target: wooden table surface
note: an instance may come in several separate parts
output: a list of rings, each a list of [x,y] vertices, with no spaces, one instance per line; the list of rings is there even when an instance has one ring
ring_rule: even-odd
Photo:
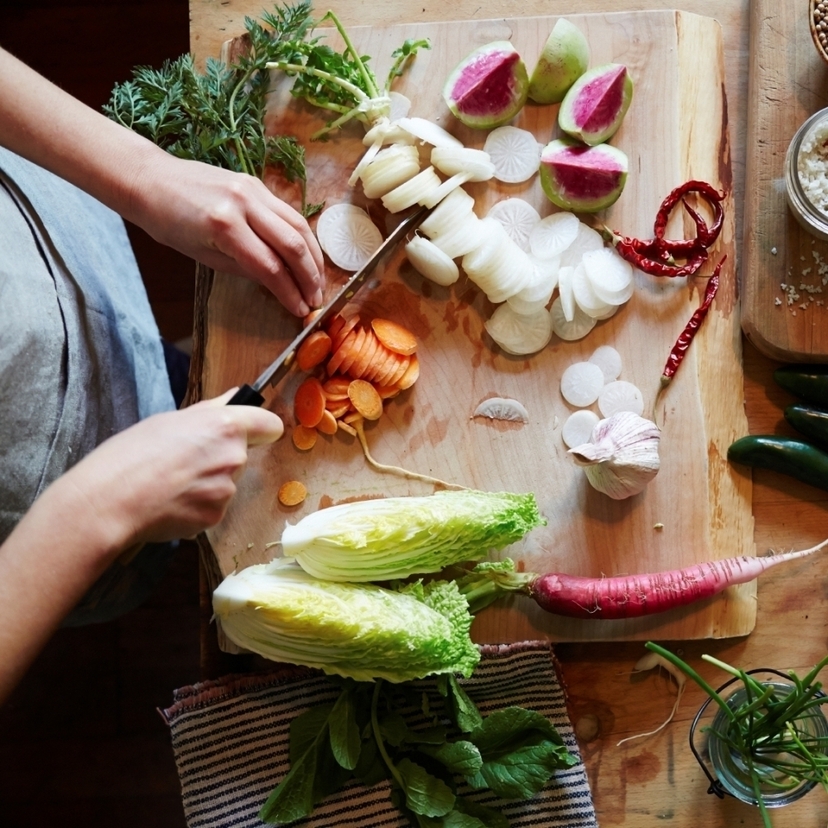
[[[729,798],[721,800],[706,793],[708,783],[687,745],[689,723],[705,696],[693,686],[688,686],[674,722],[657,735],[617,745],[619,739],[658,727],[673,706],[674,688],[665,677],[654,674],[631,675],[632,667],[644,651],[641,643],[561,644],[556,646],[576,731],[594,716],[599,724],[597,736],[581,743],[600,826],[701,826],[762,825],[757,810]],[[758,621],[748,637],[728,640],[662,643],[680,653],[715,686],[726,678],[699,658],[707,652],[738,666],[805,670],[822,657],[828,646],[828,558],[818,558],[775,569],[760,578],[758,593]],[[746,133],[749,58],[749,0],[691,0],[681,3],[627,1],[625,9],[679,8],[718,19],[723,27],[738,237],[742,237],[742,214],[747,148]],[[808,547],[828,536],[827,494],[770,472],[754,472],[753,502],[756,552]],[[345,25],[412,22],[619,11],[618,0],[582,0],[577,4],[548,0],[525,0],[520,4],[498,0],[419,0],[387,0],[370,6],[372,18],[367,22],[364,0],[337,0],[333,6]],[[744,355],[744,389],[733,387],[733,394],[743,394],[751,433],[786,432],[781,409],[793,399],[776,387],[771,377],[776,364],[745,343]],[[222,42],[243,32],[244,15],[258,17],[264,5],[255,0],[190,0],[192,49],[198,61],[218,55]],[[798,803],[774,812],[774,826],[815,826],[828,824],[828,795],[818,788]],[[807,14],[807,2],[786,2],[791,14]]]

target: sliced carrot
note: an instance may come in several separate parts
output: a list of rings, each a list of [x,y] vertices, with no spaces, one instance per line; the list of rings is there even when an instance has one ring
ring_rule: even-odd
[[[322,363],[331,353],[332,341],[330,336],[325,331],[315,331],[302,343],[297,352],[296,358],[298,367],[303,371],[310,371],[314,368]]]
[[[375,386],[380,398],[384,400],[393,398],[399,394],[401,390],[399,386]]]
[[[303,502],[307,495],[307,489],[304,484],[299,481],[293,480],[285,482],[281,485],[278,491],[278,499],[281,504],[285,506],[294,506]]]
[[[365,342],[357,358],[348,370],[348,374],[354,379],[363,378],[377,351],[381,344],[371,329],[367,329]]]
[[[348,354],[344,358],[339,368],[339,373],[347,374],[350,368],[356,360],[365,342],[367,334],[365,328],[361,327],[356,330],[356,336]]]
[[[372,367],[363,378],[372,382],[377,383],[385,374],[390,372],[392,365],[396,366],[399,357],[380,343],[380,348],[376,353]]]
[[[325,329],[333,341],[345,325],[345,319],[341,314],[337,314],[327,323]]]
[[[364,421],[363,415],[356,411],[351,412],[343,418],[342,417],[341,423],[348,425],[354,426],[359,424]]]
[[[292,433],[292,441],[296,448],[304,451],[309,450],[314,446],[317,440],[317,432],[315,428],[308,428],[300,424],[294,427]]]
[[[326,409],[323,413],[322,418],[317,426],[317,430],[322,433],[328,435],[332,435],[336,433],[337,429],[337,419],[331,411]]]
[[[335,349],[331,358],[327,363],[326,370],[329,376],[333,376],[339,372],[342,362],[350,353],[357,335],[355,331],[350,331],[340,343],[337,347],[334,342]]]
[[[416,355],[411,355],[409,366],[403,375],[395,384],[402,390],[410,388],[417,380],[420,372],[418,359]]]
[[[410,357],[399,355],[389,351],[389,358],[382,373],[376,379],[377,384],[382,385],[392,385],[396,384],[396,379],[402,376],[408,366]]]
[[[303,328],[307,328],[321,313],[321,309],[315,309],[311,311],[304,317],[303,322]]]
[[[390,350],[396,353],[408,356],[414,353],[417,348],[417,342],[412,332],[398,323],[387,319],[376,318],[371,321],[372,328],[381,342]]]
[[[346,318],[342,327],[335,336],[332,336],[333,345],[333,349],[336,350],[348,334],[358,326],[360,322],[360,318],[358,314],[354,314],[351,316]]]
[[[368,420],[377,420],[382,414],[383,406],[381,398],[372,384],[364,380],[354,379],[349,386],[349,397],[356,410]]]
[[[294,411],[296,418],[300,424],[308,428],[313,428],[321,421],[325,408],[326,400],[322,388],[321,382],[315,377],[308,377],[298,386],[294,399]]]
[[[330,412],[335,419],[339,419],[346,414],[352,409],[352,404],[349,398],[343,401],[330,401],[326,406],[326,410]]]
[[[397,357],[400,361],[396,372],[395,372],[389,377],[387,385],[398,385],[400,381],[410,367],[410,363],[413,357],[403,356]]]
[[[350,379],[342,376],[334,376],[327,380],[323,384],[323,391],[328,401],[339,401],[348,399],[348,395],[347,390],[350,383]]]

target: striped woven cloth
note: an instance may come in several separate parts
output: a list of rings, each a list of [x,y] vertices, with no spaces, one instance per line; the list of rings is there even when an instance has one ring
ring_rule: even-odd
[[[185,816],[189,828],[260,828],[263,824],[256,815],[272,789],[289,772],[288,732],[291,719],[309,707],[334,700],[340,690],[314,670],[291,670],[260,675],[232,676],[175,691],[173,706],[161,712],[170,727],[174,754],[181,783]],[[483,715],[513,704],[540,712],[556,726],[569,750],[579,755],[549,643],[527,642],[521,644],[481,647],[482,658],[472,677],[462,684]],[[571,768],[559,771],[539,794],[527,802],[502,801],[487,791],[473,792],[460,786],[458,792],[481,803],[497,808],[508,817],[512,828],[537,825],[546,828],[598,828],[584,767],[581,762]],[[312,816],[292,824],[306,828],[378,828],[382,826],[405,828],[410,822],[389,802],[390,787],[385,782],[370,788],[353,782],[317,806]]]

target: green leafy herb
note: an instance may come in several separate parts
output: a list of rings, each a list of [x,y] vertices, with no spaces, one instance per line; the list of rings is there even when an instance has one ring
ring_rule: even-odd
[[[392,801],[418,828],[509,828],[505,815],[456,793],[461,781],[474,788],[489,789],[502,798],[527,799],[540,791],[557,769],[571,767],[578,760],[567,751],[555,727],[539,713],[512,706],[484,717],[454,676],[441,676],[431,683],[403,683],[338,681],[343,690],[335,703],[317,706],[299,716],[290,724],[290,769],[263,806],[259,815],[263,821],[281,826],[311,814],[315,805],[339,786],[354,778],[369,786],[386,779],[392,782]]]

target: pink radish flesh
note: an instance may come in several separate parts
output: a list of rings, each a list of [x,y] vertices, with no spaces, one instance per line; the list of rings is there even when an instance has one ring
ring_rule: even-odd
[[[618,65],[610,72],[604,73],[585,85],[573,108],[572,118],[577,126],[587,131],[598,131],[608,126],[616,117],[621,107],[627,73],[626,66]]]
[[[687,568],[657,573],[603,578],[591,578],[554,573],[538,576],[529,587],[529,593],[544,610],[562,616],[599,619],[618,619],[638,617],[670,610],[714,595],[731,586],[751,581],[768,569],[778,564],[809,556],[828,544],[827,540],[809,549],[765,557],[742,556],[694,565]]]
[[[451,95],[460,110],[468,115],[483,116],[505,109],[512,101],[514,84],[514,64],[521,59],[518,53],[491,52],[480,56],[473,65],[466,67],[451,91]]]

